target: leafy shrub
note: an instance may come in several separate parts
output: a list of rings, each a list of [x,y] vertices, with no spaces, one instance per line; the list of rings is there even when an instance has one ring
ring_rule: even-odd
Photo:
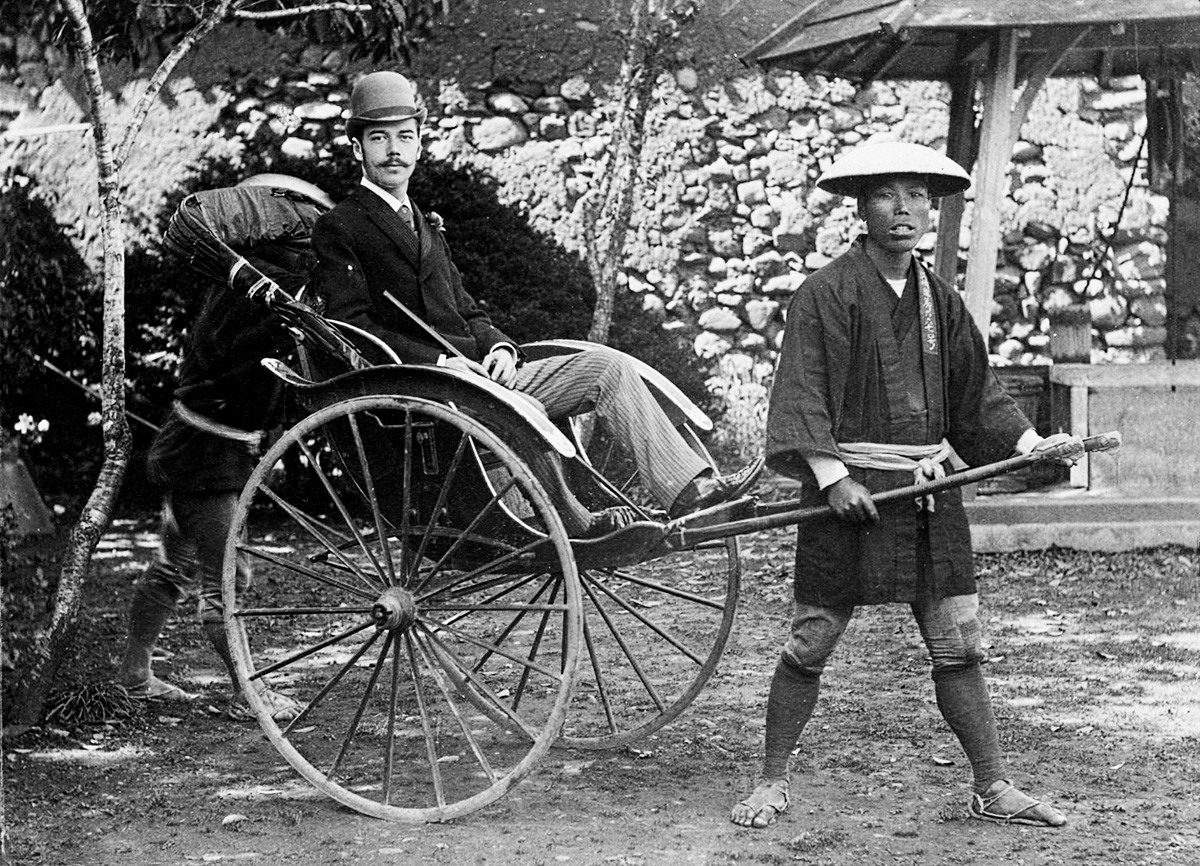
[[[97,364],[99,289],[94,278],[45,203],[35,182],[18,174],[0,178],[0,288],[0,408],[0,435],[10,436],[20,415],[27,413],[49,425],[36,443],[30,441],[27,455],[39,485],[57,488],[77,472],[94,469],[96,462],[79,449],[80,432],[90,412],[98,408],[90,396],[49,371],[43,361],[80,378]]]

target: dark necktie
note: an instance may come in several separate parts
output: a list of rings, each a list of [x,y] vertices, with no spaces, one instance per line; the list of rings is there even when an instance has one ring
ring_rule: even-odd
[[[400,216],[407,226],[415,232],[415,225],[412,213],[410,209],[407,205],[401,205],[398,212]]]

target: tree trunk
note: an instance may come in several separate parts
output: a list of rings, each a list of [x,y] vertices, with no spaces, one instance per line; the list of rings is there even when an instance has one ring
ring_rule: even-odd
[[[71,21],[90,99],[89,111],[99,171],[99,193],[102,209],[103,269],[103,346],[101,368],[102,426],[105,458],[96,485],[67,541],[50,626],[35,645],[33,664],[22,677],[16,694],[14,720],[18,726],[38,724],[57,671],[69,652],[78,627],[85,577],[93,552],[110,519],[129,459],[132,439],[125,414],[124,265],[124,226],[118,202],[119,169],[114,160],[109,136],[107,104],[89,23],[81,0],[63,0]]]
[[[673,3],[669,0],[633,0],[631,25],[618,81],[616,121],[610,146],[610,156],[601,173],[601,183],[584,210],[586,246],[585,259],[598,294],[587,339],[602,344],[606,343],[612,322],[618,278],[638,184],[638,170],[645,139],[645,121],[653,88],[661,70],[663,49],[682,23],[695,12],[693,5]]]

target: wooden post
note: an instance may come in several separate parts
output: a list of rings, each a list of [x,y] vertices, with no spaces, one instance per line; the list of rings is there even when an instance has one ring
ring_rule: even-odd
[[[1011,160],[1011,133],[1013,98],[1016,81],[1017,35],[1013,27],[1000,30],[994,41],[993,62],[984,80],[984,103],[979,161],[975,181],[974,211],[971,226],[971,242],[965,286],[965,299],[968,310],[987,341],[993,302],[997,252],[1001,238],[1000,216],[1001,202],[1005,193],[1005,174]]]
[[[951,95],[947,141],[947,155],[970,173],[975,159],[975,115],[974,104],[976,77],[974,64],[968,63],[957,68],[951,81]],[[935,251],[935,272],[953,286],[957,281],[959,238],[965,203],[962,193],[941,199],[939,207],[938,230]]]

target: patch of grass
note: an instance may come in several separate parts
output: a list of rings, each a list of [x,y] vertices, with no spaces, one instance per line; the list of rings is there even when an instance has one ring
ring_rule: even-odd
[[[848,832],[840,829],[822,829],[804,831],[786,843],[786,848],[796,854],[803,854],[807,855],[816,854],[846,845],[850,839]]]

